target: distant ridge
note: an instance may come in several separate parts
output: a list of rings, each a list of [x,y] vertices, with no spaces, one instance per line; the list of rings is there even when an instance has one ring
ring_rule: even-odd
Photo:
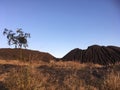
[[[0,49],[0,59],[3,60],[16,60],[21,59],[27,61],[32,60],[36,61],[34,60],[39,60],[43,61],[48,62],[53,59],[54,59],[54,55],[53,57],[51,54],[43,52],[36,51],[32,50],[24,49],[13,49],[7,48],[4,48]]]
[[[92,63],[104,65],[113,64],[117,62],[120,62],[120,47],[114,46],[107,46],[91,45],[93,46],[89,46],[87,49],[83,50],[78,48],[76,48],[72,50],[62,58],[61,59],[62,60],[65,61],[77,61],[81,63],[85,63],[90,62]],[[1,48],[0,51],[0,59],[3,60],[19,60],[21,59],[27,61],[33,60],[36,61],[36,60],[38,61],[42,61],[49,62],[51,60],[58,60],[56,61],[60,60],[60,59],[55,58],[55,57],[50,54],[45,52],[41,52],[33,50],[23,49],[17,49],[5,48]]]
[[[117,62],[120,62],[120,47],[114,46],[106,46],[92,45],[93,46],[89,46],[86,50],[82,50],[78,48],[72,50],[61,59],[64,61],[78,61],[82,63],[90,62],[98,64],[106,65],[109,64],[113,64]]]

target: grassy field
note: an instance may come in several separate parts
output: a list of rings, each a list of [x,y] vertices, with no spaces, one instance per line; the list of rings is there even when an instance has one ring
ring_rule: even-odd
[[[8,61],[10,60],[0,60],[0,90],[120,90],[120,64],[118,63],[114,65],[104,66],[96,64],[89,63],[85,64],[81,64],[78,62],[64,62],[60,61],[58,62],[52,61],[48,63],[46,62],[23,62],[14,60]]]

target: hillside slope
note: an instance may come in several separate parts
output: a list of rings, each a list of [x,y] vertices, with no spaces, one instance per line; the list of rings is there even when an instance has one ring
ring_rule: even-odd
[[[114,64],[116,62],[120,62],[120,47],[112,46],[108,46],[104,47],[106,46],[92,45],[94,46],[89,46],[86,50],[82,50],[78,48],[77,48],[73,50],[72,50],[62,58],[62,60],[67,61],[78,61],[82,63],[86,62],[90,62],[104,65],[109,64]]]
[[[36,51],[25,49],[17,49],[3,48],[5,49],[0,49],[0,59],[3,60],[19,60],[20,59],[28,61],[29,60],[40,60],[48,62],[50,62],[48,61],[54,59],[54,56],[51,55],[51,54],[43,52]]]

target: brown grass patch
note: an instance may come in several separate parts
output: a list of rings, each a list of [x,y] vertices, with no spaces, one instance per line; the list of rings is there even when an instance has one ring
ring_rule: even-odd
[[[119,90],[120,82],[120,66],[119,64],[107,66],[103,66],[96,64],[89,63],[87,64],[82,64],[75,62],[64,62],[60,61],[58,62],[52,61],[49,63],[42,62],[38,63],[31,63],[27,62],[22,64],[19,64],[22,62],[16,62],[16,63],[17,66],[12,66],[8,67],[10,63],[11,65],[14,64],[16,64],[13,62],[9,62],[5,61],[4,64],[2,61],[3,66],[1,68],[5,65],[7,64],[8,65],[7,68],[3,68],[8,70],[5,72],[3,72],[3,74],[7,73],[7,77],[1,82],[4,82],[5,86],[8,90]],[[12,69],[7,69],[10,68]],[[1,74],[0,75],[2,78]]]

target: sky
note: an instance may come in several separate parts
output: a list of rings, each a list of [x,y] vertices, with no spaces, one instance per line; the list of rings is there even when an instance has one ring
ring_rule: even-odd
[[[31,34],[31,38],[27,40],[29,45],[28,49],[37,50],[43,52],[48,52],[54,56],[60,58],[64,56],[66,54],[71,50],[75,48],[85,49],[89,46],[94,45],[94,44],[107,46],[110,45],[116,46],[120,46],[120,1],[118,0],[0,0],[0,48],[14,48],[14,46],[11,46],[7,45],[7,40],[5,36],[3,36],[2,31],[3,33],[5,27],[10,30],[16,31],[17,28],[22,28],[24,32],[29,33]]]

